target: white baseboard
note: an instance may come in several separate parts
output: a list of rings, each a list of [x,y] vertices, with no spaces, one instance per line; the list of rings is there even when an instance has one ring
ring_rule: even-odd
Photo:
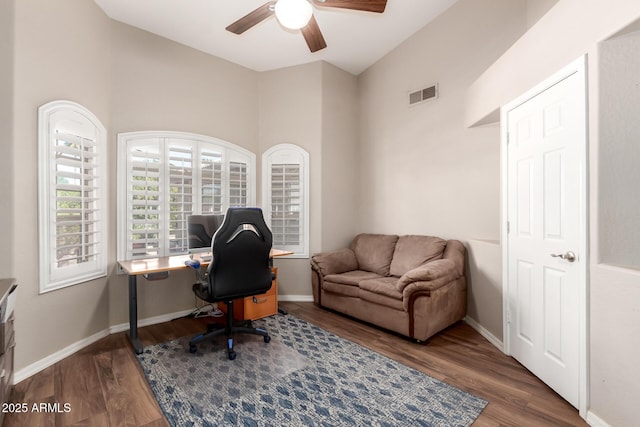
[[[14,385],[24,380],[86,347],[111,334],[129,330],[129,322],[112,326],[81,340],[78,341],[18,371],[14,372],[13,381]],[[139,320],[137,325],[141,327],[168,321],[185,316],[191,313],[193,309],[168,314]]]
[[[13,382],[14,385],[56,363],[103,338],[111,334],[128,331],[130,323],[126,322],[108,327],[106,329],[74,343],[14,373]],[[138,320],[138,326],[142,327],[165,322],[188,315],[194,311],[192,309],[176,312]],[[304,302],[313,302],[313,295],[279,295],[278,300],[281,301]]]
[[[313,296],[314,295],[278,295],[278,301],[289,302],[312,302],[314,301]]]
[[[93,343],[109,335],[108,329],[99,332],[70,345],[14,373],[13,380],[14,385],[31,376],[41,371],[63,359],[71,355]]]
[[[503,342],[481,325],[473,319],[467,316],[463,320],[484,337],[492,344],[504,353],[504,346]]]
[[[108,327],[104,330],[76,342],[38,361],[37,361],[18,371],[14,372],[13,383],[14,385],[24,380],[86,347],[111,334],[127,331],[130,323],[126,322]],[[165,322],[188,315],[193,312],[193,309],[181,311],[138,320],[138,326],[142,327]],[[278,301],[304,302],[313,302],[313,295],[279,295]]]
[[[142,327],[152,325],[169,321],[182,317],[186,316],[193,312],[195,309],[190,309],[177,312],[156,316],[150,318],[142,319],[138,319],[138,327]],[[107,330],[109,334],[112,334],[120,332],[129,330],[129,322],[110,326]]]
[[[608,423],[603,420],[592,412],[588,410],[587,414],[586,421],[590,426],[595,427],[611,427]]]

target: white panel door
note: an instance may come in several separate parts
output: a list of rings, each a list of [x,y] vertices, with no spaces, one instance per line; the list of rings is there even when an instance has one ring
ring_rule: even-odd
[[[507,226],[506,275],[507,282],[506,307],[508,338],[508,352],[573,405],[579,408],[580,398],[580,373],[582,340],[581,331],[585,300],[586,243],[585,189],[586,135],[585,74],[576,72],[554,81],[549,86],[502,110],[507,132],[506,160],[507,164],[506,203]]]

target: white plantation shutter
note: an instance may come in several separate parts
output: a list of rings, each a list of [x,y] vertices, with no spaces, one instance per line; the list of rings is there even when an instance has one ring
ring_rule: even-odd
[[[242,162],[232,161],[230,163],[229,186],[229,207],[246,207],[248,203],[247,197],[248,193],[248,179],[247,164]]]
[[[39,110],[39,194],[41,202],[39,213],[40,232],[40,291],[44,292],[106,276],[107,264],[105,204],[106,199],[105,158],[106,131],[97,118],[82,106],[68,101],[55,101],[44,105]]]
[[[126,192],[127,196],[127,216],[129,220],[127,228],[127,253],[125,259],[131,259],[148,255],[159,256],[161,233],[161,186],[160,188],[162,156],[159,145],[153,141],[142,141],[132,145],[128,154],[128,176]]]
[[[168,241],[169,255],[181,254],[188,251],[187,215],[193,214],[194,169],[193,166],[193,148],[188,145],[177,144],[172,141],[165,145],[168,147],[168,160],[166,163],[169,170],[169,177],[168,208],[169,222]]]
[[[79,136],[56,131],[52,143],[51,151],[54,158],[55,170],[51,185],[55,185],[55,204],[49,208],[55,230],[55,242],[51,248],[53,257],[57,268],[89,262],[95,259],[99,255],[100,231],[98,226],[100,213],[96,202],[99,200],[97,182],[97,164],[96,141]]]
[[[309,233],[308,210],[308,153],[301,148],[291,144],[280,144],[269,149],[263,156],[263,182],[265,187],[263,193],[267,200],[266,217],[273,235],[273,245],[278,248],[293,251],[295,256],[302,257],[308,257],[308,237]]]
[[[288,248],[299,245],[302,240],[301,217],[303,209],[301,195],[300,180],[301,164],[296,164],[277,163],[271,165],[271,226],[273,237],[274,245],[280,247]]]
[[[201,180],[200,190],[201,210],[201,214],[222,214],[222,160],[222,153],[218,151],[203,149],[201,156],[200,170]]]
[[[118,193],[124,208],[119,210],[118,259],[131,259],[184,254],[188,252],[187,216],[193,214],[223,214],[228,206],[247,206],[255,203],[255,156],[246,150],[229,143],[212,138],[194,134],[171,132],[134,132],[119,134],[119,168],[128,171],[126,176],[119,174]]]

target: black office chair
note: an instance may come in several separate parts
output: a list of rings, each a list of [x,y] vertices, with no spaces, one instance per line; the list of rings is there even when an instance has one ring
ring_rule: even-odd
[[[189,350],[192,354],[197,350],[196,344],[201,341],[222,334],[226,334],[229,360],[234,360],[236,356],[233,346],[233,334],[237,332],[248,333],[263,336],[265,344],[271,340],[267,330],[252,327],[251,322],[246,322],[242,325],[234,325],[233,300],[265,293],[272,287],[272,276],[269,255],[272,244],[272,234],[264,220],[261,209],[257,208],[229,208],[222,224],[213,237],[212,246],[213,259],[208,268],[207,281],[194,284],[192,289],[198,298],[211,303],[222,301],[227,304],[226,322],[224,328],[216,328],[212,325],[207,326],[207,332],[194,337],[189,341]]]

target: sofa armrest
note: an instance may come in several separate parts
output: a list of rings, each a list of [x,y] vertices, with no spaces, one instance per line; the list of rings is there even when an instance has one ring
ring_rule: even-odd
[[[315,254],[311,257],[311,267],[315,270],[323,277],[330,274],[338,274],[358,269],[358,265],[354,251],[350,249],[346,248],[335,251]]]
[[[403,292],[406,287],[414,283],[420,282],[420,285],[411,287],[417,290],[432,290],[456,279],[461,276],[454,261],[450,259],[439,259],[422,265],[405,273],[398,281],[396,285],[398,291]]]

